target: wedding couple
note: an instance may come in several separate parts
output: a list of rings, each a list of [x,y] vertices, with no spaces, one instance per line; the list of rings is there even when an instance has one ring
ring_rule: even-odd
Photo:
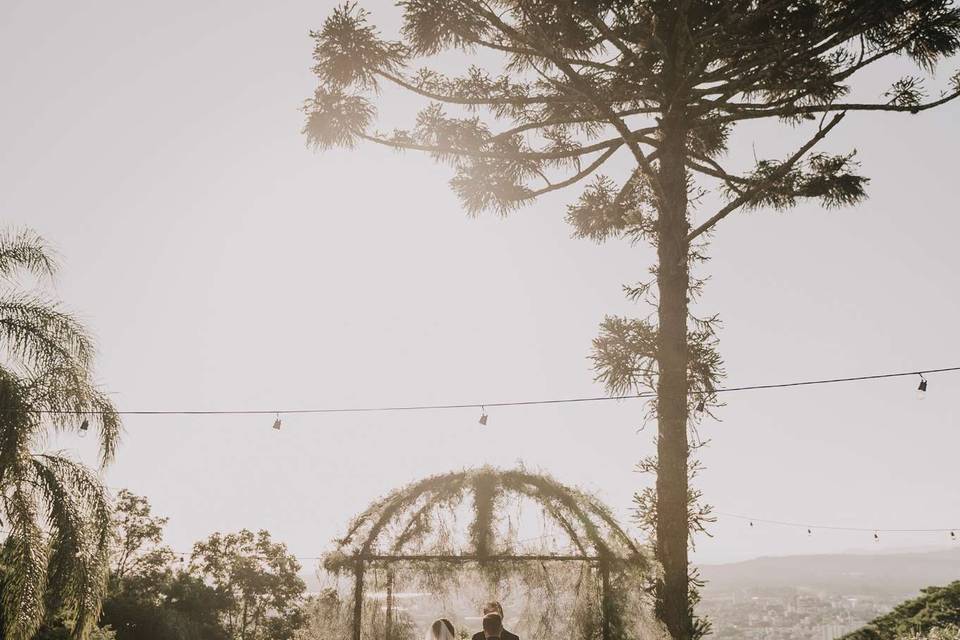
[[[503,616],[503,610],[499,602],[492,601],[483,606],[482,631],[473,635],[472,640],[489,640],[493,639],[504,640],[519,640],[518,636],[504,629],[502,624]],[[427,631],[425,640],[456,640],[457,636],[451,622],[445,618],[436,620]]]

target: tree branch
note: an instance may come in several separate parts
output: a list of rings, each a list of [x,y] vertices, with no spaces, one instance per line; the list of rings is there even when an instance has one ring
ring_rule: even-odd
[[[358,133],[356,137],[381,145],[397,149],[421,151],[438,154],[447,154],[468,157],[499,160],[557,160],[575,158],[592,153],[606,150],[613,146],[619,146],[623,141],[618,137],[588,146],[570,150],[551,152],[534,152],[526,153],[485,151],[462,148],[425,145],[388,139],[364,133]]]
[[[539,104],[563,104],[576,103],[575,99],[565,99],[559,95],[555,96],[540,95],[536,96],[522,96],[484,99],[480,98],[466,98],[432,92],[424,89],[399,76],[381,70],[376,73],[382,77],[409,91],[430,99],[445,103],[469,106],[497,106],[506,105],[515,106]]]
[[[602,154],[588,166],[574,175],[560,182],[554,183],[542,189],[531,192],[525,199],[531,199],[550,192],[562,189],[575,183],[590,175],[610,158],[624,143],[622,142],[612,147]]]
[[[777,168],[763,184],[745,190],[742,195],[730,202],[705,222],[690,233],[685,240],[689,243],[707,231],[728,215],[748,202],[761,191],[768,184],[785,176],[800,159],[821,140],[845,117],[846,113],[841,113],[834,116],[834,118],[786,161]]]
[[[626,58],[634,63],[643,64],[635,52],[615,34],[603,20],[590,11],[586,11],[584,16],[598,31],[601,35],[615,46]]]
[[[584,123],[591,123],[596,122],[596,115],[574,118],[570,118],[526,123],[504,131],[494,135],[490,140],[493,141],[503,139],[522,132],[550,127]],[[647,108],[640,108],[617,112],[618,116],[623,117],[655,112],[658,110]],[[659,127],[646,127],[632,131],[635,134],[645,135],[655,133]]]
[[[660,203],[664,202],[663,192],[657,175],[648,159],[635,141],[631,139],[631,132],[622,119],[618,117],[609,104],[597,98],[590,87],[577,72],[560,58],[553,47],[545,39],[540,41],[540,50],[544,57],[554,64],[576,86],[576,90],[606,116],[608,120],[621,136],[640,166],[647,175],[652,190]],[[522,35],[505,23],[494,13],[485,8],[480,8],[481,13],[506,35],[514,39],[535,47],[537,45],[526,40]]]
[[[686,162],[687,167],[702,174],[721,180],[730,188],[739,193],[741,187],[750,182],[745,178],[730,174],[714,161],[705,157],[697,157],[693,158],[688,158]],[[700,163],[707,163],[707,167]]]
[[[952,92],[935,101],[914,106],[883,103],[854,103],[850,104],[836,103],[760,110],[751,108],[739,110],[736,104],[732,103],[726,106],[718,106],[719,109],[730,112],[729,116],[717,118],[714,122],[730,122],[760,118],[837,112],[858,111],[874,111],[907,112],[914,114],[937,107],[960,97],[960,87]]]

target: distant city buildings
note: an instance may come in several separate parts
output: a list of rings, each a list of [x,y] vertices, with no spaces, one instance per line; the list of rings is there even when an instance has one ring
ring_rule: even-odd
[[[798,589],[778,589],[705,594],[697,612],[712,620],[715,640],[833,640],[863,626],[873,619],[890,611],[893,606],[909,596],[885,597],[821,593]]]

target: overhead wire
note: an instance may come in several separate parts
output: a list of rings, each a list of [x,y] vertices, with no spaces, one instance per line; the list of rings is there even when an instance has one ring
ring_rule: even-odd
[[[486,410],[490,408],[533,406],[618,401],[656,397],[656,392],[641,392],[634,394],[557,398],[509,401],[484,401],[459,403],[422,404],[345,407],[235,409],[196,409],[118,410],[115,414],[129,416],[170,416],[257,415],[273,415],[277,417],[285,415],[424,411],[467,409],[480,409],[486,416]],[[845,377],[838,377],[726,387],[709,390],[693,390],[688,393],[695,398],[717,394],[857,382],[913,376],[917,376],[960,371],[960,366],[922,369]],[[37,413],[52,415],[95,415],[106,412],[88,411],[38,410]]]

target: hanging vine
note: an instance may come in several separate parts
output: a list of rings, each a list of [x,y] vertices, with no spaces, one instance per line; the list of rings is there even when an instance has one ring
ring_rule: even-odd
[[[521,469],[504,471],[486,468],[428,477],[393,492],[356,517],[323,564],[328,573],[352,578],[351,597],[342,598],[343,605],[352,604],[353,638],[403,640],[416,628],[409,613],[394,606],[395,593],[428,594],[438,612],[454,618],[456,609],[475,611],[481,601],[493,598],[510,603],[511,619],[526,638],[544,638],[559,636],[588,640],[622,640],[660,637],[659,627],[653,621],[653,601],[641,587],[657,575],[648,550],[637,543],[618,524],[609,509],[592,495],[566,486],[549,477]],[[542,535],[523,539],[535,521]]]

